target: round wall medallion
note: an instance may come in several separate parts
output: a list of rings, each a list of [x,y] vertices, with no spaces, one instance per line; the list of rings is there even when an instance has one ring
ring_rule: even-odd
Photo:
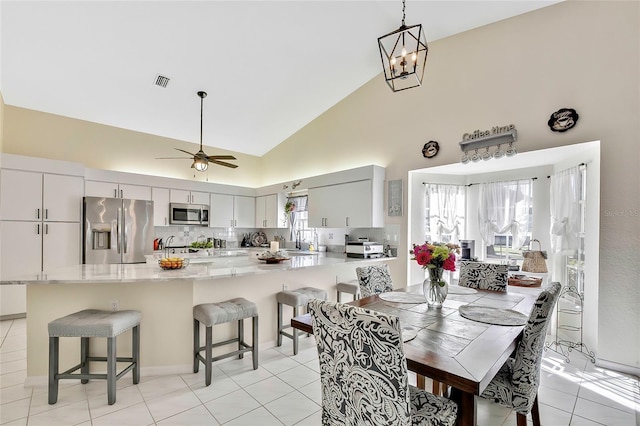
[[[438,142],[434,141],[429,141],[429,142],[425,144],[422,150],[422,153],[425,158],[430,158],[434,157],[438,154],[439,150],[439,146]]]
[[[557,132],[564,132],[574,127],[578,120],[579,116],[575,109],[567,108],[562,108],[551,115],[548,124],[551,130]]]

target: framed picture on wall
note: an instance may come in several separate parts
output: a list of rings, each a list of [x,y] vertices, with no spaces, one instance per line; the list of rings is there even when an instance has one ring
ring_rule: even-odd
[[[403,200],[403,182],[401,178],[397,180],[392,180],[388,181],[388,191],[387,195],[388,207],[388,216],[402,216]]]

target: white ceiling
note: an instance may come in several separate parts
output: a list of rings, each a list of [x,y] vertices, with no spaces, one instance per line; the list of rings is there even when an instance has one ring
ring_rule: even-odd
[[[201,89],[209,93],[204,104],[204,145],[260,156],[267,152],[379,73],[381,68],[376,38],[398,28],[402,17],[402,1],[105,1],[22,1],[1,0],[1,46],[0,87],[6,104],[197,143],[200,135],[200,100],[195,93]],[[406,7],[406,24],[422,24],[429,42],[548,5],[558,1],[428,1],[408,0]],[[153,85],[158,73],[172,79],[165,89]]]

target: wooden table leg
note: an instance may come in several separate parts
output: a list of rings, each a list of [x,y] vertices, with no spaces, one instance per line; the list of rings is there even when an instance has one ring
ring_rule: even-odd
[[[458,404],[458,413],[457,426],[475,426],[477,419],[475,395],[474,394],[461,391],[455,388],[451,388],[451,399]]]

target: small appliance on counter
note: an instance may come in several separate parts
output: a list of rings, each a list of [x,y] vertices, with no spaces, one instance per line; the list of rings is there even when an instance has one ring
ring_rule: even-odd
[[[383,244],[375,242],[363,241],[348,241],[346,248],[347,257],[362,258],[379,258],[384,256],[384,248]]]

